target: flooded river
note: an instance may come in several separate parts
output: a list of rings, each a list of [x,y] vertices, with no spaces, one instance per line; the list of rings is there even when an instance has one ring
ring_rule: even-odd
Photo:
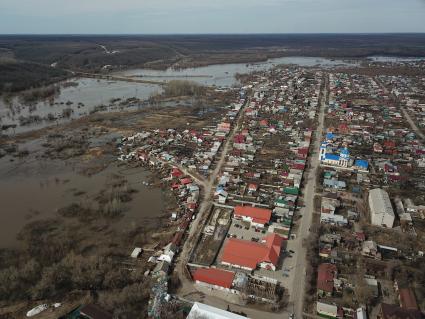
[[[403,57],[385,56],[372,56],[367,59],[374,62],[389,63],[411,62],[415,62],[424,61],[425,59],[425,57]]]
[[[89,114],[94,111],[96,107],[105,106],[102,110],[107,112],[125,109],[133,109],[138,107],[138,105],[133,105],[129,107],[123,107],[119,106],[120,102],[130,98],[136,98],[142,100],[148,99],[151,95],[156,94],[161,92],[161,87],[157,85],[142,84],[127,82],[113,82],[101,80],[82,78],[70,80],[78,86],[63,87],[59,94],[53,98],[49,100],[40,101],[32,105],[21,102],[19,97],[15,97],[8,104],[4,99],[0,99],[0,125],[11,124],[18,125],[15,129],[9,129],[7,133],[19,133],[26,132],[42,128],[51,125],[58,125]],[[41,118],[52,116],[58,119],[49,121],[44,120],[25,125],[20,125],[20,117],[37,116]],[[69,117],[62,117],[63,113],[67,109],[73,110]]]
[[[127,231],[163,214],[163,208],[162,190],[144,185],[149,176],[149,172],[141,168],[133,169],[120,168],[113,165],[100,173],[89,177],[77,174],[76,169],[73,165],[65,165],[63,161],[55,160],[44,161],[23,159],[10,162],[10,158],[6,156],[0,160],[0,200],[2,208],[0,215],[0,248],[9,247],[15,247],[19,245],[16,236],[25,224],[35,220],[58,216],[57,210],[74,203],[85,204],[92,202],[94,197],[111,182],[112,174],[124,177],[128,182],[128,186],[138,191],[132,196],[133,200],[124,204],[126,209],[122,214],[122,218],[113,223],[115,229],[119,231]]]
[[[20,101],[19,97],[15,97],[8,103],[0,98],[0,125],[16,125],[16,128],[10,128],[4,133],[13,134],[27,132],[49,126],[61,124],[89,114],[100,106],[104,106],[100,111],[105,112],[134,109],[140,107],[140,104],[131,104],[125,107],[119,105],[121,101],[133,98],[146,101],[151,95],[161,92],[161,86],[157,85],[128,82],[119,82],[82,78],[70,80],[78,85],[62,88],[57,96],[50,100],[41,101],[32,105]],[[334,60],[310,57],[285,57],[268,60],[264,62],[245,64],[225,64],[179,70],[170,69],[163,71],[141,69],[129,70],[118,73],[119,75],[163,82],[175,79],[184,79],[194,81],[206,85],[215,85],[221,87],[228,87],[238,83],[234,76],[238,73],[249,73],[255,71],[266,70],[280,64],[293,64],[307,67],[311,66],[332,67],[340,65],[355,65],[355,62],[345,62],[341,60]],[[38,117],[42,119],[26,125],[21,125],[23,119],[30,116]],[[72,110],[69,117],[63,117],[63,112],[68,109]],[[114,98],[119,100],[113,102]],[[50,116],[50,120],[45,119]]]
[[[319,66],[323,68],[341,66],[355,66],[359,63],[339,60],[335,60],[313,57],[283,57],[271,59],[265,62],[251,63],[247,64],[243,63],[227,64],[213,65],[202,67],[179,69],[178,70],[170,68],[164,71],[160,70],[138,69],[128,70],[117,73],[118,75],[132,77],[137,77],[148,80],[159,81],[181,80],[182,79],[194,81],[204,85],[214,85],[220,87],[230,87],[238,83],[234,76],[238,73],[241,74],[267,70],[275,66],[282,64],[288,65],[292,64],[305,67]]]

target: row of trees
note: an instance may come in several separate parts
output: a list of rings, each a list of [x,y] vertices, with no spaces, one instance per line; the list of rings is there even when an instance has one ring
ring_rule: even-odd
[[[35,259],[31,259],[20,267],[12,266],[0,271],[0,300],[7,301],[13,301],[29,299],[37,300],[58,298],[67,292],[76,290],[83,291],[96,291],[121,289],[129,285],[143,283],[144,278],[142,273],[135,271],[131,272],[121,267],[110,258],[106,257],[84,257],[71,252],[58,262],[45,267]]]
[[[321,226],[316,224],[312,224],[308,238],[303,242],[303,246],[308,247],[306,254],[306,269],[305,292],[305,306],[311,305],[315,299],[316,293],[317,271],[318,266],[320,261],[319,252],[319,239],[321,232]]]

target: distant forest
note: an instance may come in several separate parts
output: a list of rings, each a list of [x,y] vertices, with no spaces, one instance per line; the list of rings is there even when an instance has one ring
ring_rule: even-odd
[[[66,75],[60,69],[98,72],[107,69],[121,69],[135,67],[163,69],[171,66],[180,68],[222,63],[244,63],[262,61],[272,57],[293,56],[306,56],[340,58],[360,58],[373,55],[410,56],[425,56],[425,34],[256,34],[254,35],[155,35],[101,35],[84,36],[74,35],[52,35],[0,36],[0,91],[7,89],[14,91],[56,81]]]
[[[25,90],[30,88],[48,85],[65,79],[68,75],[68,73],[62,70],[29,62],[12,62],[4,63],[0,63],[0,92],[9,93]]]

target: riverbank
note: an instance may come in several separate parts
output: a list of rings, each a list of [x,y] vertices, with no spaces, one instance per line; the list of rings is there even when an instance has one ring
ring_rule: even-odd
[[[55,314],[65,314],[69,307],[84,303],[87,298],[93,298],[93,290],[106,307],[114,309],[115,302],[125,305],[129,296],[146,301],[138,306],[126,307],[134,311],[145,313],[149,289],[143,273],[150,268],[146,259],[132,260],[130,255],[134,247],[159,246],[169,241],[177,227],[170,222],[170,212],[178,208],[176,198],[161,180],[169,173],[158,171],[153,172],[139,165],[116,164],[116,139],[119,135],[115,129],[100,128],[97,124],[89,127],[81,123],[72,123],[72,127],[51,129],[37,136],[21,136],[15,140],[8,140],[9,152],[0,159],[0,183],[2,204],[7,208],[0,216],[0,315],[9,318],[22,318],[27,311],[39,303],[61,302],[64,306],[55,310]],[[128,268],[135,269],[129,273]]]

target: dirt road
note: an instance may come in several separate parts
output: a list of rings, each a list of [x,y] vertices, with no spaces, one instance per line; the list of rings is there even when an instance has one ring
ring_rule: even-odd
[[[423,140],[425,140],[425,136],[420,130],[414,122],[408,112],[402,107],[401,106],[401,110],[403,114],[403,115],[411,127],[411,129],[415,132],[417,136]]]
[[[294,312],[297,318],[302,318],[303,312],[304,288],[305,287],[306,251],[309,247],[302,247],[303,239],[308,237],[313,215],[314,205],[314,197],[319,163],[318,156],[315,154],[310,157],[310,170],[306,179],[304,194],[305,207],[301,209],[300,213],[302,216],[297,236],[297,239],[288,241],[288,248],[296,251],[296,257],[294,269],[294,274],[291,279],[289,292],[290,294],[290,304],[287,311],[276,314],[234,305],[231,305],[232,309],[243,311],[251,318],[288,318],[290,313]],[[189,295],[196,295],[193,283],[185,275],[185,266],[191,250],[200,231],[200,224],[204,221],[212,203],[213,190],[217,182],[217,178],[223,166],[233,138],[240,128],[243,121],[243,108],[239,114],[236,123],[223,146],[223,150],[218,161],[215,169],[206,183],[204,190],[204,195],[200,207],[200,212],[191,227],[188,240],[186,241],[179,259],[176,266],[176,270],[181,280],[181,286],[178,293],[179,296],[185,297]],[[318,126],[316,130],[313,149],[316,153],[319,150],[324,128],[324,114],[328,89],[328,79],[326,75],[326,80],[322,93],[318,117]],[[211,296],[205,296],[202,302],[223,308],[227,307],[228,302]]]
[[[412,129],[420,139],[425,140],[425,136],[417,126],[415,122],[414,122],[409,114],[403,106],[399,105],[400,109],[402,112],[404,117]],[[386,87],[378,77],[374,77],[374,79],[380,86],[385,93],[391,95],[394,100],[398,102],[398,98],[394,95],[390,93],[388,89]]]
[[[249,98],[246,103],[242,107],[236,119],[236,123],[233,127],[230,133],[225,140],[223,148],[214,170],[209,177],[207,181],[201,183],[203,194],[198,213],[196,218],[192,223],[190,227],[188,238],[185,242],[179,257],[177,261],[175,269],[181,281],[181,286],[178,294],[183,296],[195,291],[193,287],[193,282],[187,278],[185,269],[190,253],[192,250],[201,230],[201,225],[205,220],[212,204],[213,198],[213,192],[217,182],[217,178],[224,164],[235,134],[238,132],[242,124],[243,120],[245,106],[249,103]]]

